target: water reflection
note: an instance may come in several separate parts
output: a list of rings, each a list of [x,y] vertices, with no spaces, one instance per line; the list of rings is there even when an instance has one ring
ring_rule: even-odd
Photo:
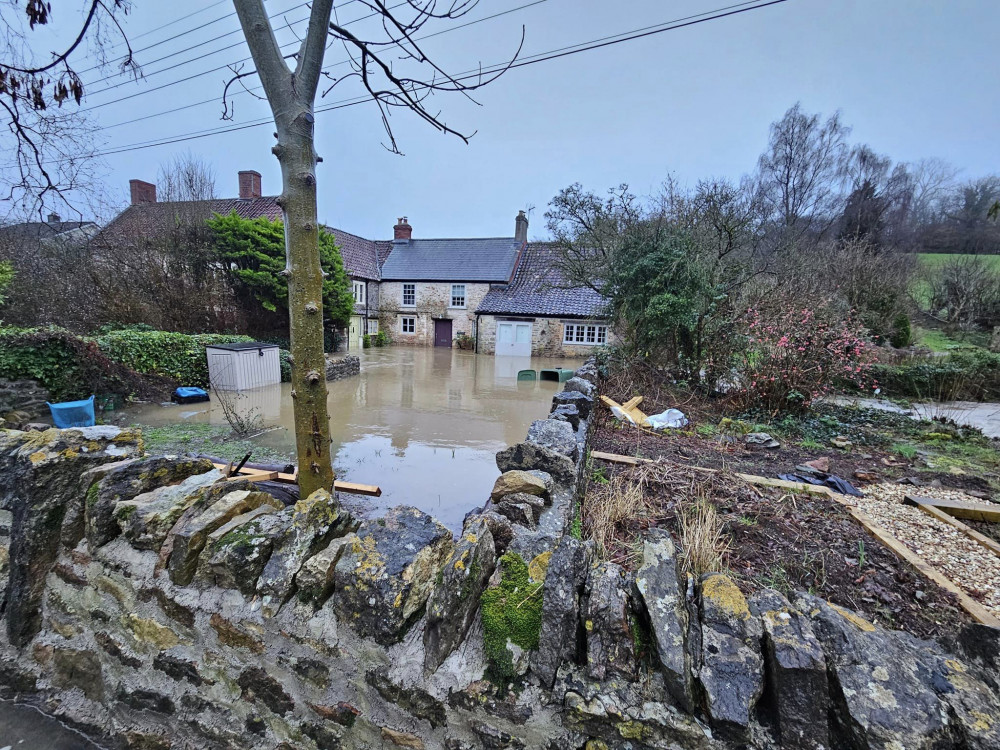
[[[382,498],[349,498],[367,511],[377,514],[394,505],[410,504],[432,514],[455,531],[459,530],[464,513],[484,502],[498,473],[493,454],[507,445],[522,441],[530,421],[545,417],[552,397],[562,386],[552,382],[517,382],[518,370],[577,366],[573,361],[542,358],[496,357],[449,349],[396,347],[363,352],[361,376],[328,384],[335,469],[340,479],[381,485]],[[290,384],[246,391],[241,405],[258,409],[267,424],[280,427],[255,439],[259,444],[294,455]],[[144,406],[133,413],[135,421],[155,426],[186,420],[226,424],[220,409],[214,403],[172,407]]]

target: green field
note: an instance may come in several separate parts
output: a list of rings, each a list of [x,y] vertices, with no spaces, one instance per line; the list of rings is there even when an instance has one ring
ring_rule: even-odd
[[[1000,270],[1000,255],[971,255],[940,253],[919,253],[918,257],[921,264],[927,267],[932,267],[942,265],[949,259],[968,258],[976,257],[981,259],[989,264],[997,270]]]
[[[941,266],[950,260],[962,258],[980,258],[997,271],[1000,271],[1000,255],[978,255],[935,253],[917,253],[919,263],[923,268],[930,269]],[[926,281],[917,275],[913,282],[912,293],[915,300],[922,309],[926,309],[929,303],[929,292]]]

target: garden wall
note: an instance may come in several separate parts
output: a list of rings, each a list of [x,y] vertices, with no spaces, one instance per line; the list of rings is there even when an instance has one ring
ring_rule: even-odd
[[[21,380],[13,381],[0,379],[0,419],[11,412],[22,412],[30,418],[34,418],[47,413],[47,403],[51,398],[49,392],[31,380]]]
[[[352,355],[348,355],[338,358],[326,357],[326,381],[332,381],[340,380],[360,374],[360,361],[359,357]]]
[[[35,433],[0,431],[0,679],[4,695],[31,701],[120,748],[337,749],[341,748],[587,748],[996,748],[1000,745],[996,632],[980,629],[957,634],[952,650],[874,627],[856,615],[802,593],[791,602],[773,591],[746,601],[728,576],[713,575],[698,583],[683,574],[670,535],[650,529],[635,575],[596,558],[592,544],[581,541],[577,512],[598,373],[588,364],[556,395],[550,418],[532,423],[526,440],[496,455],[502,475],[482,509],[469,514],[460,538],[415,508],[393,508],[381,519],[357,521],[322,490],[288,508],[245,480],[227,480],[205,460],[142,456],[141,435],[105,427]]]

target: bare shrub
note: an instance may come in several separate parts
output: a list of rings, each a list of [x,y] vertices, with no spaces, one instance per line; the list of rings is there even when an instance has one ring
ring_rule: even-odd
[[[946,323],[950,328],[968,330],[980,327],[988,329],[1000,323],[1000,272],[983,258],[959,255],[949,258],[939,265],[926,267],[922,275],[928,291],[928,300],[931,315]]]
[[[678,510],[678,520],[680,531],[681,556],[684,569],[698,580],[702,576],[708,573],[723,572],[725,568],[725,560],[730,548],[731,542],[723,533],[723,524],[714,505],[705,496],[699,496],[694,502]]]
[[[235,436],[241,438],[247,438],[258,434],[264,430],[263,418],[258,408],[245,405],[246,395],[238,391],[227,390],[218,388],[214,383],[210,387],[215,398],[221,409],[226,420]]]

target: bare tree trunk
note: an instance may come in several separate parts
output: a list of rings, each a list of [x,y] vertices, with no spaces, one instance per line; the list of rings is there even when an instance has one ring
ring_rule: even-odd
[[[319,487],[332,491],[334,479],[330,447],[330,433],[325,372],[322,297],[323,274],[319,259],[316,191],[313,106],[330,20],[332,0],[313,0],[308,31],[300,50],[295,72],[290,71],[280,52],[261,0],[234,0],[234,4],[274,117],[278,142],[272,149],[282,168],[282,194],[279,199],[284,221],[287,263],[285,272],[288,278],[294,420],[300,492],[304,498]]]

